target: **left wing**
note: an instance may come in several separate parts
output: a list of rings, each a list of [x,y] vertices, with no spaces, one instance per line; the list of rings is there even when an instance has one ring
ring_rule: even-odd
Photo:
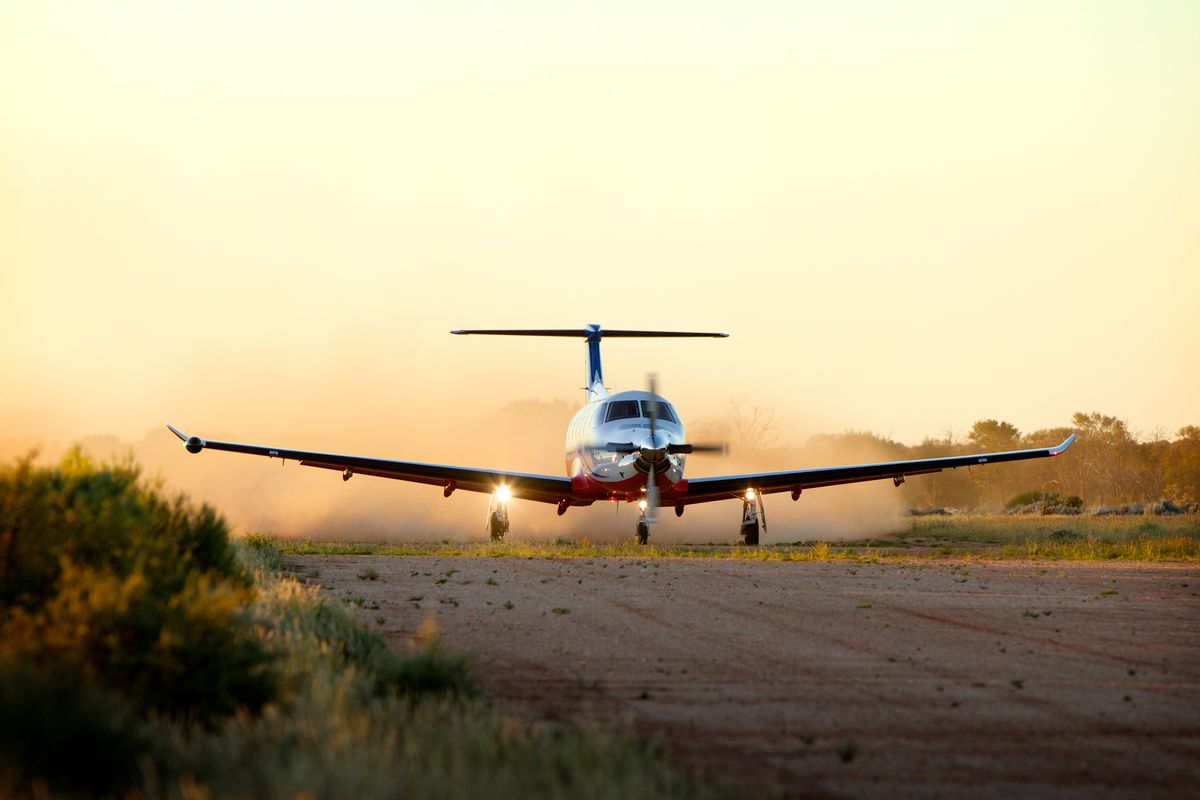
[[[1055,447],[994,453],[798,470],[688,479],[686,493],[677,502],[682,505],[740,497],[749,489],[762,493],[789,491],[798,492],[804,489],[891,478],[899,485],[907,476],[933,473],[952,468],[984,465],[1060,455],[1077,437],[1073,434]]]
[[[456,489],[490,494],[502,485],[508,487],[514,497],[548,503],[579,505],[591,502],[572,500],[571,480],[564,477],[502,471],[297,450],[209,440],[186,435],[169,424],[170,431],[181,440],[189,452],[198,453],[205,448],[298,461],[300,465],[340,471],[346,480],[353,475],[367,475],[441,486],[447,496]]]

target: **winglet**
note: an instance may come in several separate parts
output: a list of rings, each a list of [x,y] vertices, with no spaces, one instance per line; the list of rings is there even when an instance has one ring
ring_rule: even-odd
[[[194,454],[199,452],[206,446],[206,442],[199,437],[195,436],[189,437],[168,423],[167,427],[177,437],[184,442],[184,446],[187,451]]]
[[[1052,456],[1057,456],[1069,448],[1076,438],[1076,434],[1071,434],[1059,445],[1051,449],[1049,454]]]

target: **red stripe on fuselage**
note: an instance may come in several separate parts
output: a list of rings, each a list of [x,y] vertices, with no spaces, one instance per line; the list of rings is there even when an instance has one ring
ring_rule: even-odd
[[[601,481],[585,471],[581,470],[571,477],[573,495],[578,499],[595,500],[619,500],[627,502],[635,502],[645,497],[646,476],[640,473],[620,481]],[[655,479],[659,489],[659,506],[670,506],[687,495],[687,480],[683,479],[677,483],[671,483],[663,474],[658,474]]]

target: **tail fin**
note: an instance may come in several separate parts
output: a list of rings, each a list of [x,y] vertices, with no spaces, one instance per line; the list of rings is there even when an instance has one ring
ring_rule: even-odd
[[[608,392],[604,385],[599,345],[602,338],[676,338],[695,337],[726,338],[728,333],[627,330],[603,330],[599,324],[590,324],[584,329],[485,329],[455,330],[450,333],[458,335],[495,335],[586,338],[587,347],[587,373],[586,388],[588,402],[607,396]]]

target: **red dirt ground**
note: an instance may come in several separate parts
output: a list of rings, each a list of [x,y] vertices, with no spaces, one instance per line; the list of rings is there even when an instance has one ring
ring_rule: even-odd
[[[402,649],[431,612],[446,646],[472,654],[481,682],[492,696],[537,715],[566,717],[584,712],[630,717],[640,730],[659,735],[678,760],[752,793],[772,784],[790,796],[833,797],[1175,797],[1200,794],[1200,567],[1180,564],[913,561],[908,563],[776,562],[694,559],[557,559],[306,556],[287,559],[332,596],[365,598],[358,616]],[[380,573],[376,581],[356,577],[368,567]]]

